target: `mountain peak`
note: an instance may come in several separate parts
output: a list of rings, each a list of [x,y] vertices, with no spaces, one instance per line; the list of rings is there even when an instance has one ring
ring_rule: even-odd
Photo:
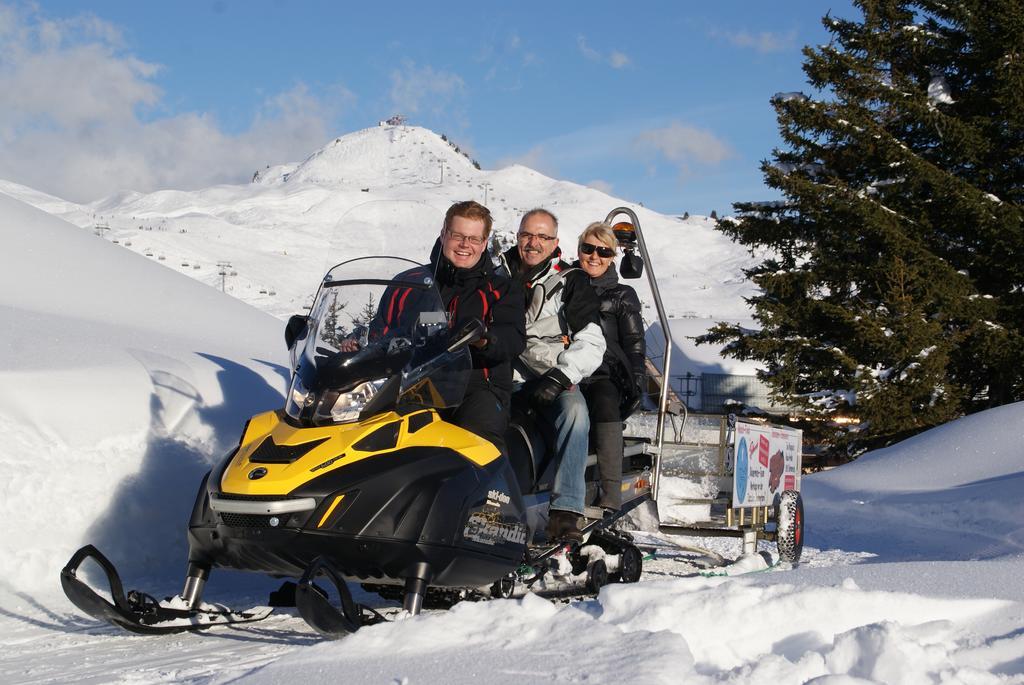
[[[382,124],[338,137],[311,155],[283,179],[287,182],[303,181],[326,185],[347,184],[369,185],[376,184],[393,184],[407,181],[420,183],[433,178],[440,182],[442,175],[454,172],[465,174],[479,173],[472,161],[454,145],[429,129],[414,126]]]

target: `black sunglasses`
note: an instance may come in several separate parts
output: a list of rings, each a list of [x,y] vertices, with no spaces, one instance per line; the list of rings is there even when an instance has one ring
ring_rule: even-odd
[[[615,253],[613,249],[605,246],[597,246],[587,243],[583,243],[578,247],[581,254],[589,255],[594,253],[596,251],[599,256],[603,258],[612,258]]]

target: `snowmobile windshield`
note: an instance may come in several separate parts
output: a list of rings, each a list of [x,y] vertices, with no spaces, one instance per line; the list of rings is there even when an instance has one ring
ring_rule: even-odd
[[[297,354],[285,411],[294,419],[316,425],[353,421],[391,409],[407,407],[443,408],[457,405],[462,399],[472,364],[467,349],[449,350],[452,333],[443,303],[429,267],[395,257],[367,257],[347,261],[332,268],[324,278],[311,309],[304,337],[294,343]]]

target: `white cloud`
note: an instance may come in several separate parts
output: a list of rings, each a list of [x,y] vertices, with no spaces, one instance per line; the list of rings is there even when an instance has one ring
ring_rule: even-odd
[[[616,69],[620,69],[630,64],[630,58],[622,52],[614,51],[608,56],[608,61],[611,66]]]
[[[436,113],[444,111],[449,103],[464,93],[465,83],[461,77],[453,73],[436,70],[429,65],[418,67],[413,61],[406,61],[401,69],[394,70],[391,75],[392,85],[390,93],[392,105],[399,111],[405,114],[414,114],[419,112],[421,107]]]
[[[539,64],[540,60],[535,53],[528,50],[528,43],[516,29],[509,29],[506,33],[496,32],[492,35],[480,38],[483,43],[475,60],[488,66],[482,80],[491,87],[506,92],[519,91],[522,87],[522,74],[524,69]]]
[[[577,45],[582,55],[586,58],[592,61],[602,61],[602,55],[596,50],[588,46],[586,39],[582,34],[577,37]]]
[[[609,195],[613,195],[613,185],[606,181],[599,179],[590,180],[586,185],[589,187]]]
[[[270,164],[301,160],[333,135],[329,123],[353,98],[342,86],[314,95],[302,84],[267,99],[253,116],[251,127],[239,134],[227,134],[211,114],[197,112],[160,116],[164,92],[153,82],[161,67],[124,52],[120,29],[91,15],[56,21],[40,16],[35,9],[20,10],[0,6],[0,91],[5,95],[0,112],[0,176],[74,201],[89,201],[123,188],[146,191],[162,188],[195,189],[218,183],[247,181],[254,169]]]
[[[676,121],[665,127],[643,131],[633,139],[633,147],[643,158],[660,157],[677,166],[682,173],[687,173],[693,163],[697,163],[715,165],[735,155],[734,150],[729,145],[715,136],[713,132],[691,126]]]
[[[753,49],[763,54],[786,51],[796,47],[796,31],[792,30],[784,34],[769,32],[752,33],[745,30],[736,32],[728,31],[712,31],[712,37],[723,38],[737,47]]]
[[[606,56],[599,51],[589,46],[586,39],[582,34],[577,37],[577,46],[580,52],[586,59],[596,62],[605,63],[615,69],[620,69],[628,66],[631,62],[630,58],[624,53],[620,51],[614,50]]]

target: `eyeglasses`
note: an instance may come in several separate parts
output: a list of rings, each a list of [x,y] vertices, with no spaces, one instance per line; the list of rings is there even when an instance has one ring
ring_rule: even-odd
[[[579,250],[581,254],[589,255],[594,253],[596,251],[599,256],[606,259],[614,257],[615,251],[611,248],[603,246],[598,246],[588,243],[581,243],[579,246]]]
[[[465,242],[475,246],[479,246],[485,243],[486,238],[481,236],[472,236],[453,232],[446,229],[445,232],[449,240],[453,242],[460,243]]]
[[[517,234],[518,241],[529,243],[531,240],[535,239],[543,243],[547,243],[558,238],[555,236],[551,236],[543,234],[536,234],[522,231]]]

